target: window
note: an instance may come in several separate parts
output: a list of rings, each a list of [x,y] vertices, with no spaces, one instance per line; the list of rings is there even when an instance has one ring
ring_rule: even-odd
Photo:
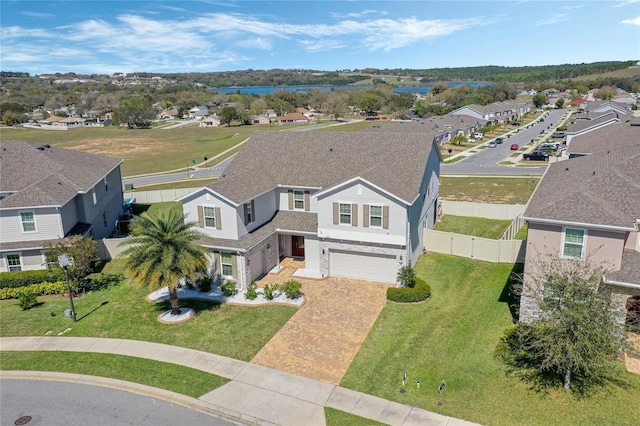
[[[342,224],[346,224],[351,225],[351,204],[345,203],[340,203],[339,206],[339,223]]]
[[[232,276],[233,274],[232,254],[231,253],[227,253],[221,252],[220,255],[221,267],[221,271],[223,276]]]
[[[245,225],[246,225],[255,221],[254,205],[254,201],[250,201],[252,202],[246,203],[244,204],[245,216]]]
[[[105,191],[106,192],[108,192],[108,182],[106,178],[104,179]]]
[[[12,272],[17,271],[21,271],[21,259],[19,254],[7,254],[6,259],[8,271]]]
[[[299,210],[304,210],[305,208],[305,195],[304,191],[294,191],[294,209]]]
[[[216,226],[215,209],[214,207],[208,207],[204,206],[203,209],[204,223],[204,227],[209,228],[215,228]]]
[[[585,236],[585,230],[566,228],[564,233],[563,256],[566,257],[577,258],[581,258],[584,256]]]
[[[369,208],[369,226],[372,227],[382,227],[382,210],[383,210],[382,206],[371,205]]]
[[[97,197],[96,192],[94,187],[92,190],[92,198],[94,206],[96,203],[97,205]]]
[[[22,212],[20,213],[21,219],[23,232],[36,232],[36,230],[35,217],[33,212]]]

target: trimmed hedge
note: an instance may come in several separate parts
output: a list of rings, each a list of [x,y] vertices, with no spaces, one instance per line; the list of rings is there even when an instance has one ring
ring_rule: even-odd
[[[387,300],[400,303],[410,303],[423,301],[430,297],[431,293],[431,287],[426,281],[418,277],[414,277],[415,285],[413,288],[407,287],[391,287],[387,289]]]
[[[4,272],[0,273],[0,289],[9,288],[17,288],[45,282],[56,282],[65,280],[65,273],[63,269],[59,268],[51,269],[35,270],[12,272]]]
[[[15,288],[4,288],[0,289],[0,300],[9,299],[16,299],[25,294],[32,294],[36,296],[54,294],[63,294],[67,289],[65,281],[59,281],[57,282],[44,282],[37,284]]]

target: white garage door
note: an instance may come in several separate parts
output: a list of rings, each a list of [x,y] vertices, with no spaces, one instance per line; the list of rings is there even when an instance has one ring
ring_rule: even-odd
[[[399,266],[394,255],[390,255],[370,254],[330,250],[330,275],[351,278],[381,282],[395,283]]]

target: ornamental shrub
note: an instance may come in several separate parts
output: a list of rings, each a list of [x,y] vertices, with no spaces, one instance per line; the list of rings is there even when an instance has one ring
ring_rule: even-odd
[[[224,282],[221,286],[221,290],[225,297],[230,297],[238,293],[237,287],[236,286],[236,282],[232,280],[231,280]]]
[[[23,311],[26,310],[30,309],[36,305],[37,303],[37,296],[34,294],[30,292],[24,292],[19,295],[18,301],[19,299],[19,305]]]
[[[4,288],[0,289],[0,300],[9,299],[18,299],[22,293],[30,293],[36,295],[63,294],[66,290],[66,282],[60,281],[52,283],[50,282],[45,282],[17,288]]]
[[[288,280],[282,284],[282,289],[285,294],[287,298],[292,299],[299,297],[302,284],[295,280]]]
[[[264,295],[267,300],[273,300],[275,291],[279,290],[279,288],[280,288],[278,284],[265,284],[263,291]]]
[[[245,293],[245,297],[249,300],[255,300],[257,297],[257,285],[255,282],[251,282],[253,283],[249,284]]]
[[[96,273],[90,275],[87,277],[88,283],[88,288],[93,291],[105,289],[112,287],[121,283],[124,278],[123,274],[115,273],[117,274],[109,273]]]
[[[196,281],[197,286],[201,292],[209,292],[211,289],[213,282],[213,277],[209,276],[202,276],[204,277],[199,277]]]
[[[63,269],[59,268],[54,269],[32,270],[27,271],[5,272],[0,272],[0,289],[5,288],[13,288],[22,287],[45,282],[56,282],[65,280],[65,273]]]
[[[391,287],[387,289],[387,300],[400,303],[411,303],[423,301],[430,297],[431,293],[431,287],[426,281],[419,277],[415,277],[414,282],[415,283],[414,287]]]

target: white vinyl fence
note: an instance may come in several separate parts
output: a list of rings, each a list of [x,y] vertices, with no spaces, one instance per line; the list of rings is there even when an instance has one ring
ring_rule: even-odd
[[[199,190],[201,188],[198,187],[194,188],[182,188],[161,190],[139,191],[125,191],[123,195],[125,199],[129,198],[134,199],[136,203],[146,204],[170,201],[174,201],[192,192]]]
[[[98,244],[97,253],[101,260],[110,260],[116,258],[119,254],[123,252],[125,248],[118,245],[127,239],[125,238],[104,238],[100,240],[95,240]]]
[[[427,252],[431,251],[480,260],[492,262],[519,263],[523,263],[525,258],[526,240],[496,240],[448,232],[437,231],[430,229],[424,229],[424,245]]]
[[[505,220],[514,219],[524,213],[526,205],[518,205],[498,204],[484,203],[462,202],[441,200],[442,214],[448,214],[457,216],[480,217],[492,219]]]

